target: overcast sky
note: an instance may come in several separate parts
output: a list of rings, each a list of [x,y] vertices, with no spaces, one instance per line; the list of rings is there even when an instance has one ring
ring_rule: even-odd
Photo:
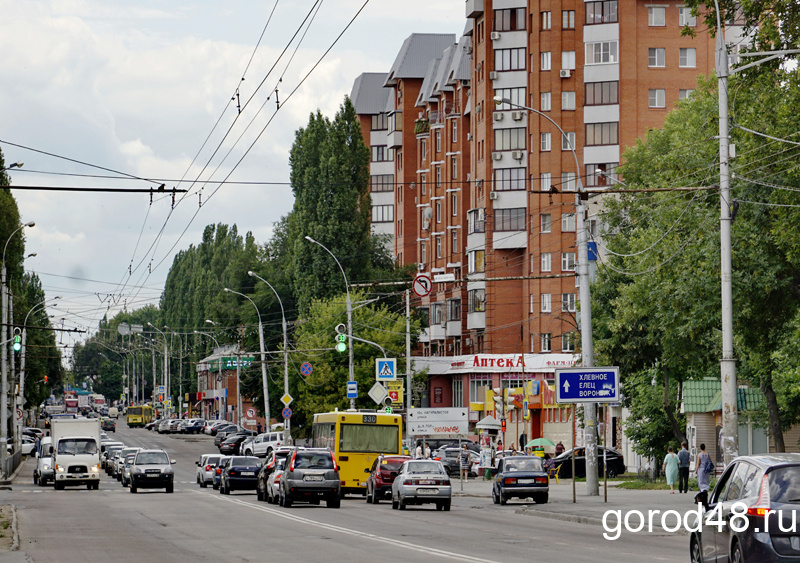
[[[49,298],[62,295],[55,321],[65,317],[65,327],[94,330],[105,312],[111,316],[124,304],[130,309],[157,302],[175,253],[199,242],[204,226],[214,223],[237,224],[240,233],[251,231],[260,244],[270,239],[273,223],[291,209],[293,198],[288,184],[288,155],[295,130],[307,123],[309,114],[317,109],[332,117],[360,72],[387,72],[405,38],[413,32],[454,33],[458,38],[464,27],[464,0],[370,0],[345,34],[299,88],[299,84],[363,5],[363,0],[224,0],[158,0],[0,0],[3,22],[0,37],[0,144],[7,163],[24,162],[22,170],[11,170],[12,185],[147,188],[163,184],[190,190],[183,200],[179,194],[174,210],[170,195],[128,194],[14,190],[23,222],[36,221],[36,228],[26,229],[27,251],[38,255],[26,261],[26,269],[39,273]],[[220,184],[226,182],[275,182],[262,185]],[[125,180],[74,175],[123,176]],[[240,113],[232,97],[238,86]],[[276,112],[275,87],[282,107]]]

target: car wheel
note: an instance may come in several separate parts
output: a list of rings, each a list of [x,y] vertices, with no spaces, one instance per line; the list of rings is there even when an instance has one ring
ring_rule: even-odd
[[[219,486],[219,484],[215,483],[214,484],[213,482],[212,487],[214,490],[218,490]]]
[[[35,473],[33,476],[33,483],[34,485],[38,485],[39,484],[38,482],[39,480],[37,475]]]
[[[337,509],[340,508],[341,503],[341,499],[337,496],[339,495],[335,495],[327,499],[326,504],[327,508],[333,508]]]
[[[437,503],[436,504],[436,510],[438,511],[442,511],[444,506],[443,503],[439,502]]]
[[[279,493],[277,501],[277,504],[282,507],[283,507],[284,502],[284,498],[282,493]]]
[[[260,488],[257,487],[257,501],[262,501],[264,500],[264,496]]]
[[[537,504],[546,504],[548,501],[549,497],[549,493],[541,493],[534,495],[534,502]]]
[[[392,496],[392,509],[397,510],[399,507],[399,503],[394,498],[394,496]]]
[[[373,504],[379,504],[380,500],[380,494],[373,490],[372,501]]]
[[[57,490],[63,490],[63,484],[59,483],[54,481],[54,489]]]
[[[292,498],[288,494],[283,496],[283,504],[284,508],[289,508],[292,506],[293,502]]]
[[[131,483],[130,492],[130,493],[134,494],[137,493],[137,487],[132,484]]]
[[[692,537],[690,547],[690,555],[692,563],[703,563],[702,548],[700,542],[696,537]]]
[[[444,511],[450,511],[451,505],[451,501],[447,500],[449,501],[445,501],[444,505]]]
[[[201,488],[207,488],[207,481],[206,483],[204,479],[199,482]]]
[[[738,541],[733,545],[732,552],[730,558],[731,563],[744,563],[744,558],[742,550]]]
[[[406,508],[406,503],[402,500],[399,501],[398,509],[401,510],[405,510]]]
[[[508,500],[506,496],[501,493],[498,493],[499,500],[499,504],[502,505],[506,505]]]
[[[496,489],[493,486],[492,493],[492,500],[494,504],[499,504],[499,500]]]
[[[169,484],[166,488],[166,493],[170,494],[174,492],[174,486],[173,484]]]
[[[43,478],[39,478],[38,481],[38,485],[43,487],[46,486],[47,482],[47,479]]]
[[[608,467],[607,472],[606,470],[607,476],[608,478],[612,478],[616,477],[617,473],[615,468],[613,467]]]
[[[373,499],[373,495],[370,491],[369,487],[367,487],[366,498],[366,502],[367,504],[371,504],[374,502]]]

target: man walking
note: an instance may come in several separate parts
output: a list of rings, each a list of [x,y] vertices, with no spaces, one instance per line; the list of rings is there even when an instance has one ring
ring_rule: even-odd
[[[688,445],[686,441],[683,441],[681,445],[681,449],[678,453],[679,485],[679,493],[687,493],[688,491],[689,468],[690,462],[690,454],[688,450]]]

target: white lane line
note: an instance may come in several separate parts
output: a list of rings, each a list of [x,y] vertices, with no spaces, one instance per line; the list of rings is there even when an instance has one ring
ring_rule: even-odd
[[[195,490],[193,492],[220,500],[229,502],[271,514],[285,519],[335,532],[359,537],[429,555],[436,555],[440,557],[480,563],[498,563],[493,560],[484,559],[472,556],[430,547],[425,547],[407,542],[352,529],[316,521],[303,517],[291,514],[284,511],[227,497],[220,497]]]

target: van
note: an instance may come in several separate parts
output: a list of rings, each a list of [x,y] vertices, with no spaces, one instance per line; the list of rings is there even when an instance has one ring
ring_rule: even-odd
[[[257,435],[253,441],[247,444],[247,451],[241,455],[254,455],[260,457],[266,457],[276,448],[284,444],[284,434],[281,430],[280,432],[268,432]]]
[[[40,438],[39,449],[35,452],[36,464],[33,476],[33,483],[44,487],[48,481],[53,481],[54,477],[54,473],[52,459],[52,440],[50,436]]]
[[[117,407],[113,407],[113,406],[108,408],[107,416],[111,418],[118,419],[119,415],[119,411]]]

